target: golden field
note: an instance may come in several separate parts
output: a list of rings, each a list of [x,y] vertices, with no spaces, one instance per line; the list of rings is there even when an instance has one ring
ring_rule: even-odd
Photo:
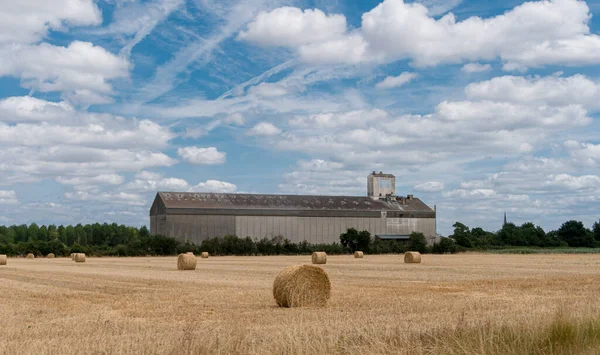
[[[327,264],[323,266],[332,282],[332,295],[327,308],[278,308],[272,296],[272,284],[278,272],[288,265],[310,264],[311,256],[241,257],[200,257],[195,271],[177,271],[177,257],[113,258],[88,257],[85,263],[76,264],[68,258],[44,259],[8,259],[8,266],[0,266],[0,354],[320,354],[337,353],[362,354],[600,354],[600,255],[509,255],[460,254],[456,255],[424,255],[422,264],[404,264],[402,255],[372,256],[356,259],[351,256],[328,256]]]

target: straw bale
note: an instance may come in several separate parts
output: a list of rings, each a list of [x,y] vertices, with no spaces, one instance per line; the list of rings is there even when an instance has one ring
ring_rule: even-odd
[[[326,264],[327,260],[327,256],[325,252],[313,252],[312,257],[312,263],[315,264]]]
[[[414,252],[408,251],[410,252],[406,252],[404,258],[405,263],[421,263],[421,254],[418,252]]]
[[[197,262],[196,258],[193,254],[189,254],[185,253],[187,254],[179,254],[177,262],[177,266],[178,270],[195,270]]]
[[[273,295],[277,303],[281,307],[325,307],[331,294],[331,284],[327,273],[321,268],[317,266],[307,265],[289,267],[280,272],[275,279],[273,286]]]

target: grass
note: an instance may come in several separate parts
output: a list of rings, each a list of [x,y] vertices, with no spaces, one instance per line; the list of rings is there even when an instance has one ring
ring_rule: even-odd
[[[600,248],[576,248],[572,247],[552,248],[525,247],[524,247],[511,247],[513,248],[497,249],[492,249],[485,251],[486,253],[497,254],[600,254]]]
[[[460,329],[452,329],[436,333],[422,339],[423,349],[430,353],[437,354],[512,354],[516,355],[527,354],[597,354],[600,350],[600,317],[574,318],[559,311],[553,318],[549,317],[540,323],[527,322],[522,324],[498,325],[488,323],[476,328]]]
[[[277,307],[272,297],[272,283],[278,272],[286,266],[310,263],[310,256],[242,257],[214,257],[199,260],[196,271],[176,271],[176,257],[138,258],[88,258],[86,263],[76,264],[67,258],[47,259],[9,259],[8,267],[0,267],[0,354],[78,354],[83,353],[116,354],[130,353],[141,354],[303,354],[326,353],[359,354],[600,354],[600,257],[595,255],[522,255],[461,254],[457,255],[424,255],[422,264],[404,264],[402,255],[366,256],[362,260],[349,256],[329,256],[325,268],[332,282],[332,295],[327,308],[286,309]]]

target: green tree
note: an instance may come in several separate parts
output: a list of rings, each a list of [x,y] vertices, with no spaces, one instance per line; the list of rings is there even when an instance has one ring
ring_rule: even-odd
[[[64,244],[66,244],[67,239],[65,227],[61,225],[57,228],[58,235],[59,235],[58,239]]]
[[[546,238],[546,234],[542,228],[537,226],[530,222],[526,222],[520,227],[521,233],[522,238],[525,244],[531,246],[544,246]]]
[[[508,223],[503,225],[502,229],[498,232],[498,236],[502,243],[506,245],[513,246],[523,246],[527,245],[519,227],[512,223]]]
[[[147,227],[144,224],[139,230],[139,237],[144,238],[149,236],[150,234],[150,233]]]
[[[65,244],[69,246],[74,246],[72,245],[76,244],[76,239],[75,228],[71,225],[70,225],[65,228],[66,242]]]
[[[39,231],[39,226],[35,223],[31,223],[27,229],[27,240],[30,241],[35,241],[39,240],[39,235],[38,237]]]
[[[46,226],[44,225],[43,225],[39,228],[38,235],[38,239],[42,241],[48,241],[48,230]]]
[[[592,232],[587,229],[580,221],[571,220],[562,224],[558,231],[559,238],[566,242],[569,246],[574,247],[594,247],[596,243],[595,242]]]
[[[496,244],[501,244],[497,239],[496,234],[486,231],[479,227],[471,229],[471,239],[474,246],[481,247],[485,247]]]
[[[471,233],[469,227],[457,221],[453,226],[455,228],[453,233],[450,237],[459,245],[463,247],[470,248],[474,246]]]
[[[55,240],[59,240],[59,233],[55,225],[49,225],[48,228],[48,240],[51,241]]]
[[[594,223],[592,228],[594,237],[597,242],[600,242],[600,219],[599,221]]]
[[[26,242],[28,241],[27,234],[27,225],[20,225],[18,226],[11,226],[10,228],[14,230],[15,234],[15,241],[18,242]]]
[[[439,242],[440,243],[435,243],[432,248],[432,252],[438,254],[453,253],[451,254],[458,252],[458,247],[454,241],[454,240],[450,238],[442,237]]]
[[[421,253],[425,253],[427,250],[427,242],[425,237],[423,233],[417,232],[413,232],[410,234],[409,245],[410,251],[417,251]]]
[[[356,251],[368,251],[371,241],[371,237],[370,232],[366,231],[360,231],[360,232],[353,228],[349,228],[346,232],[340,235],[340,241],[343,246],[349,249],[352,253]]]
[[[75,228],[74,232],[75,234],[75,241],[80,245],[84,246],[88,245],[87,239],[87,235],[85,231],[85,230],[81,224],[78,224]]]

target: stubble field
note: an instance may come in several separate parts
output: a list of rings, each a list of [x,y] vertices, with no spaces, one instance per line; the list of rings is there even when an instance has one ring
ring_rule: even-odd
[[[272,283],[278,272],[286,266],[310,263],[310,256],[248,257],[215,257],[199,259],[196,271],[177,271],[175,257],[119,258],[88,258],[86,263],[76,264],[67,258],[45,259],[9,259],[7,266],[0,266],[0,354],[326,354],[331,353],[388,354],[548,354],[600,354],[600,255],[502,255],[462,254],[457,255],[424,255],[422,264],[404,264],[400,255],[373,256],[357,259],[347,256],[329,256],[325,268],[332,282],[332,295],[327,308],[278,308],[272,296]]]

